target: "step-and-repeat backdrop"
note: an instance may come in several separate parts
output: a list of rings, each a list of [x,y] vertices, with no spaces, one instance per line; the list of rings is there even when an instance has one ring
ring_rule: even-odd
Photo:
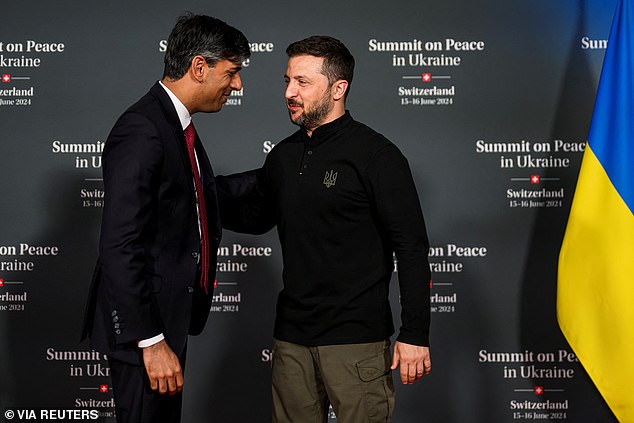
[[[234,3],[193,1],[79,2],[3,2],[0,22],[0,410],[14,410],[14,421],[48,410],[61,421],[79,416],[114,423],[114,406],[106,358],[78,341],[84,304],[97,251],[100,218],[104,201],[100,154],[109,131],[119,114],[161,78],[165,41],[178,15],[188,11],[216,16],[241,29],[249,39],[253,55],[242,71],[244,89],[232,95],[220,114],[196,115],[196,124],[217,173],[226,174],[258,167],[278,141],[297,129],[289,122],[283,99],[287,44],[310,35],[327,34],[343,40],[358,61],[348,106],[353,116],[390,138],[409,159],[428,226],[434,285],[431,292],[433,374],[414,386],[398,385],[394,422],[610,422],[615,420],[560,332],[556,320],[556,265],[586,138],[615,0],[519,1],[498,0],[265,2],[250,0]],[[281,287],[281,257],[276,232],[257,237],[225,232],[220,250],[217,286],[208,324],[201,337],[190,338],[183,422],[270,422],[270,361],[275,299]],[[398,324],[397,277],[394,273],[392,299]]]

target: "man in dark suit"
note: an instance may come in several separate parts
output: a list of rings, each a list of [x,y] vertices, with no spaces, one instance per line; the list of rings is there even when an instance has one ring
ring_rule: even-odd
[[[241,90],[242,84],[239,73],[242,63],[250,54],[248,41],[240,31],[217,19],[206,16],[185,15],[179,18],[168,39],[163,78],[143,97],[120,117],[108,137],[103,154],[103,170],[105,197],[98,262],[90,292],[83,335],[91,337],[91,347],[108,355],[118,422],[180,422],[184,367],[188,334],[197,336],[203,329],[209,314],[216,266],[216,253],[221,234],[216,184],[211,166],[202,144],[191,123],[191,115],[198,112],[218,112],[233,90]]]

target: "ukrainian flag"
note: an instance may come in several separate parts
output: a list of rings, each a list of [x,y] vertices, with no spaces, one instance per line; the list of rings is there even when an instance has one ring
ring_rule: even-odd
[[[611,409],[620,422],[634,422],[634,87],[634,0],[619,0],[613,21],[603,65],[591,126],[559,260],[557,307],[559,325],[572,348]]]

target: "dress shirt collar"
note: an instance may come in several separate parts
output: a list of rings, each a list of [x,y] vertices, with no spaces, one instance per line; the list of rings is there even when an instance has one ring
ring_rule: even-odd
[[[183,130],[190,124],[191,120],[191,116],[188,110],[173,92],[166,86],[160,80],[159,82],[160,84],[166,92],[170,98],[175,108],[179,118]]]

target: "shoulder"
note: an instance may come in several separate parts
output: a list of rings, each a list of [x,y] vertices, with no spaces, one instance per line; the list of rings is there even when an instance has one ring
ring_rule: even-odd
[[[373,163],[380,162],[385,159],[404,158],[401,152],[397,146],[385,136],[363,123],[353,120],[346,128],[347,133],[346,140],[366,165]]]
[[[116,122],[110,134],[109,138],[120,136],[139,135],[153,135],[162,137],[168,134],[172,134],[177,127],[174,124],[174,119],[170,119],[167,115],[164,103],[160,97],[161,94],[167,94],[160,91],[153,87],[150,91],[129,107],[121,115]]]
[[[358,143],[362,144],[363,148],[375,152],[389,146],[395,146],[387,137],[361,122],[354,120],[353,120],[346,126],[346,131],[350,133],[348,139]]]
[[[301,137],[302,137],[301,130],[298,130],[292,134],[275,144],[275,147],[268,153],[267,157],[267,161],[279,159],[286,156],[288,153],[299,145],[303,145]]]
[[[166,121],[162,116],[160,103],[148,93],[122,113],[115,123],[108,136],[105,145],[104,154],[108,155],[114,148],[135,151],[144,151],[148,149],[152,149],[161,148],[163,141],[170,132],[173,133],[173,129],[166,125]]]
[[[162,114],[160,102],[150,91],[129,107],[121,116],[118,120],[123,122],[132,121],[139,121],[139,123],[145,123],[149,125],[155,125],[155,123],[161,121],[161,116]]]

